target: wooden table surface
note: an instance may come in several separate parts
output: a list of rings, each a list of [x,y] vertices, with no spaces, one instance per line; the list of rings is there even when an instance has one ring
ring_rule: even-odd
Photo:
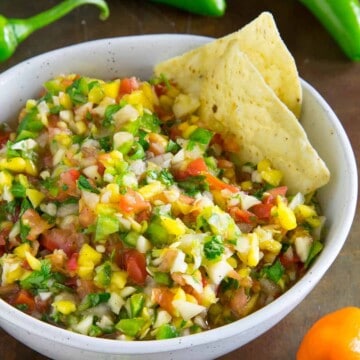
[[[265,10],[273,13],[283,39],[294,56],[301,76],[317,88],[337,114],[346,130],[358,159],[360,158],[360,63],[352,63],[346,59],[334,42],[312,15],[295,0],[254,0],[250,1],[228,0],[228,10],[223,18],[211,18],[196,16],[162,5],[156,5],[144,0],[108,0],[112,16],[105,22],[98,21],[98,9],[93,6],[82,6],[61,20],[34,34],[20,45],[15,55],[8,61],[0,65],[0,72],[28,58],[53,49],[90,40],[109,37],[156,33],[185,33],[219,37],[234,31],[243,26]],[[340,254],[325,276],[315,289],[298,307],[276,326],[257,339],[237,350],[222,357],[223,360],[241,359],[246,360],[260,359],[275,360],[287,360],[295,358],[296,351],[303,335],[313,322],[325,313],[347,305],[360,305],[359,266],[360,252],[359,248],[360,226],[359,210],[347,241]],[[28,1],[24,0],[1,0],[0,5],[0,13],[8,17],[28,17],[58,3],[53,0]],[[26,347],[0,330],[0,360],[42,360],[48,359]]]

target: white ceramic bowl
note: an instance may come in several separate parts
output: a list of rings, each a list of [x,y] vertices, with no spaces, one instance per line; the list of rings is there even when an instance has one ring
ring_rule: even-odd
[[[127,342],[88,337],[60,329],[30,317],[0,300],[0,324],[4,330],[25,344],[48,357],[56,359],[98,360],[105,359],[137,359],[156,360],[160,358],[173,359],[209,359],[218,357],[243,345],[265,332],[277,323],[301,302],[323,276],[340,251],[348,235],[355,212],[357,195],[357,173],[355,159],[348,139],[337,117],[328,105],[313,87],[303,80],[304,102],[301,120],[312,143],[330,168],[331,174],[331,182],[318,193],[323,211],[327,218],[328,233],[323,251],[306,275],[286,293],[270,304],[245,318],[217,329],[185,337],[166,340]],[[77,73],[105,79],[133,75],[146,79],[151,77],[153,65],[160,61],[205,43],[209,38],[186,35],[150,35],[144,36],[118,38],[99,40],[81,44],[50,52],[26,61],[5,72],[0,75],[0,89],[7,89],[0,92],[1,121],[11,121],[27,99],[37,96],[43,82],[61,73]]]

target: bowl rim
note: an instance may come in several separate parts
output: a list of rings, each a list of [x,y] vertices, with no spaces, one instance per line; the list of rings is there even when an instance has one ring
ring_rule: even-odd
[[[192,346],[204,345],[233,336],[245,329],[248,331],[255,328],[272,317],[274,308],[282,309],[286,307],[289,298],[295,296],[302,299],[308,294],[330,267],[339,253],[347,238],[355,215],[358,189],[357,167],[354,154],[349,140],[341,123],[329,105],[313,86],[301,79],[303,90],[311,93],[330,118],[336,132],[347,155],[347,165],[350,171],[350,187],[352,191],[352,195],[348,197],[346,216],[343,215],[342,229],[336,231],[338,237],[343,240],[332,246],[331,253],[326,256],[320,256],[304,276],[285,293],[269,304],[246,317],[229,324],[197,334],[194,334],[172,339],[161,340],[131,341],[121,341],[117,340],[91,337],[73,332],[44,322],[24,313],[10,305],[0,298],[0,318],[33,334],[51,341],[55,339],[58,343],[83,350],[88,350],[105,354],[147,354],[171,351]],[[171,40],[191,40],[196,46],[214,39],[210,37],[187,34],[149,34],[145,35],[137,35],[99,39],[72,45],[49,51],[26,60],[6,70],[0,74],[0,86],[4,78],[35,62],[44,60],[48,57],[64,51],[70,51],[75,48],[80,49],[105,43],[115,43],[136,39],[135,41],[152,39]]]

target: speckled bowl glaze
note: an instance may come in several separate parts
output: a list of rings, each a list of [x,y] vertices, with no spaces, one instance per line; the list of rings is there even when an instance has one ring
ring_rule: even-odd
[[[277,323],[300,303],[324,275],[339,253],[348,235],[355,212],[357,196],[357,170],[352,148],[339,120],[326,102],[312,86],[303,81],[304,101],[301,121],[312,143],[330,168],[332,181],[319,192],[320,203],[327,220],[328,231],[324,250],[304,277],[286,293],[270,304],[243,319],[222,327],[202,333],[174,339],[149,341],[126,342],[89,337],[64,330],[34,319],[0,300],[0,324],[5,331],[35,350],[53,359],[84,359],[88,360],[135,359],[157,360],[162,358],[167,359],[213,359],[242,346],[262,334]],[[76,73],[105,79],[133,75],[146,79],[151,77],[153,65],[160,61],[210,41],[209,38],[187,35],[148,35],[142,36],[105,39],[80,44],[50,52],[25,61],[0,75],[0,117],[1,121],[11,121],[28,98],[36,97],[43,82],[61,73]]]

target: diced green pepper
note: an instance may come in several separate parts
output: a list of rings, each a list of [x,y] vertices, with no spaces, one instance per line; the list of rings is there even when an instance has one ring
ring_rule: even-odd
[[[179,336],[179,334],[175,327],[173,325],[169,324],[162,324],[158,329],[156,333],[156,338],[157,340],[174,338]]]
[[[96,225],[95,236],[95,241],[97,242],[101,242],[105,240],[108,235],[115,233],[119,231],[119,221],[116,217],[112,216],[103,215],[99,214]]]
[[[138,316],[143,308],[145,301],[145,295],[142,293],[135,293],[130,297],[130,301],[131,317],[134,318]]]
[[[213,136],[213,132],[203,128],[198,128],[192,132],[189,138],[192,141],[194,141],[204,145],[208,145],[210,142]]]
[[[161,222],[161,218],[159,216],[155,215],[156,216],[153,216],[146,232],[146,235],[152,243],[156,246],[160,246],[165,245],[168,243],[169,239],[169,235],[167,231],[166,231]]]
[[[126,335],[128,336],[135,337],[145,324],[145,319],[141,318],[134,318],[130,319],[122,319],[117,323],[115,327]]]

